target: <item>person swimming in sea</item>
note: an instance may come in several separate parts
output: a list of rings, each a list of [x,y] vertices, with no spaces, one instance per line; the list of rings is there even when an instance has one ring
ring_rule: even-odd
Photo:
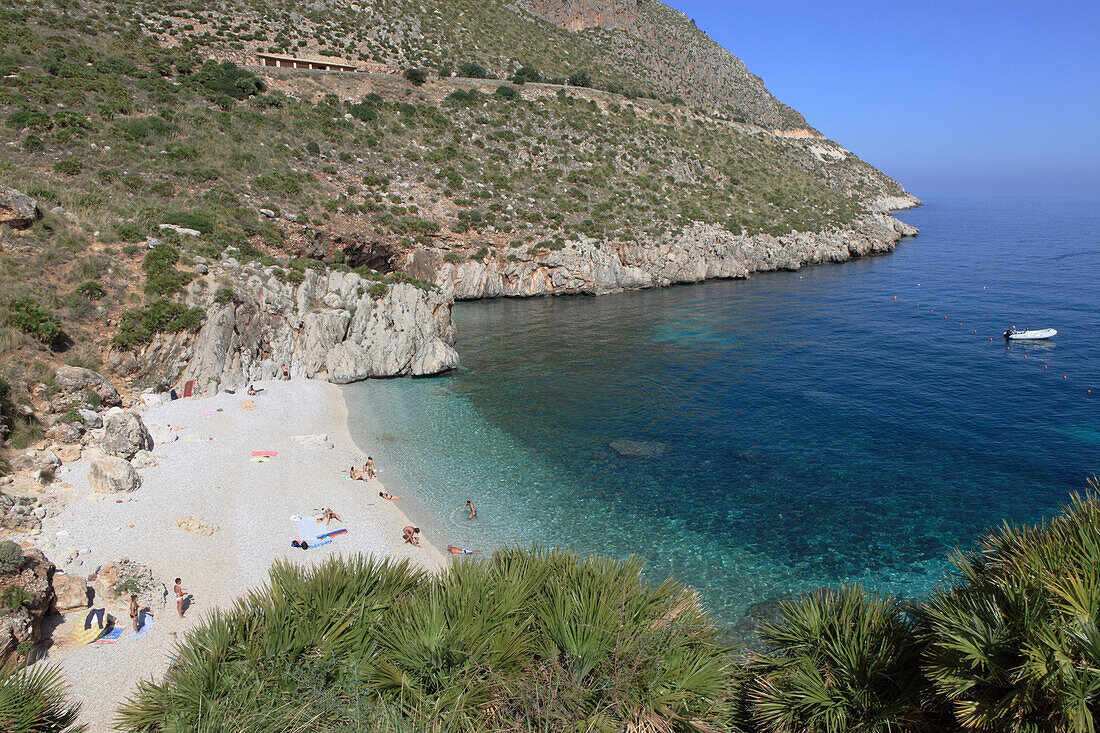
[[[477,550],[470,550],[451,545],[449,545],[447,549],[451,554],[456,555],[465,555],[480,554],[481,551]]]
[[[478,512],[470,500],[467,501],[462,509],[469,511],[468,520],[476,517]]]

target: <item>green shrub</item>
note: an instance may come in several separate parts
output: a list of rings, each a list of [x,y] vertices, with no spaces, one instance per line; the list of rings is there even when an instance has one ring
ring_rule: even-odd
[[[149,342],[157,333],[173,333],[197,330],[202,324],[204,313],[200,308],[188,308],[182,304],[169,301],[163,298],[155,301],[145,308],[129,311],[122,314],[119,325],[119,329],[112,339],[113,344],[123,349],[132,350]]]
[[[320,147],[318,143],[314,141],[309,141],[306,146],[306,151],[313,155],[316,155],[320,153]]]
[[[22,606],[27,603],[33,601],[33,595],[21,586],[14,584],[5,587],[0,596],[0,606],[10,611],[18,610]]]
[[[189,83],[204,90],[213,101],[227,96],[234,100],[242,100],[267,90],[264,83],[249,70],[238,67],[230,62],[219,63],[213,60],[207,60],[199,70],[187,78]]]
[[[64,175],[78,175],[83,169],[83,161],[78,158],[69,158],[57,162],[54,166],[55,171]]]
[[[9,324],[45,344],[52,346],[57,346],[64,342],[66,338],[60,319],[38,303],[34,297],[28,296],[10,298],[7,305],[7,320]]]
[[[460,68],[457,75],[461,77],[479,79],[489,79],[493,78],[485,67],[475,62],[464,63]]]
[[[514,87],[507,85],[500,85],[494,92],[494,96],[506,100],[513,100],[519,98],[520,96],[519,92]]]
[[[224,286],[220,286],[216,292],[214,298],[215,302],[223,306],[231,302],[234,302],[236,298],[234,291],[230,287]]]
[[[42,131],[50,129],[53,123],[49,115],[37,109],[19,109],[8,115],[5,121],[6,126],[19,130],[26,129]]]
[[[954,587],[934,595],[923,610],[927,647],[925,669],[937,692],[945,698],[960,727],[1002,731],[1092,731],[1100,714],[1100,501],[1095,493],[1084,497],[1074,496],[1062,514],[1047,524],[1031,527],[1004,526],[981,541],[978,553],[953,555],[956,574]],[[1100,488],[1094,478],[1090,483],[1093,492]]]
[[[112,128],[118,135],[127,140],[135,142],[143,142],[151,138],[162,137],[174,132],[176,128],[171,124],[159,117],[151,116],[124,120],[114,123]]]
[[[511,79],[512,83],[523,84],[527,82],[541,82],[542,78],[539,72],[535,68],[527,66],[523,66],[515,72]]]
[[[370,296],[377,299],[385,296],[388,292],[388,286],[384,283],[379,282],[371,285],[368,291]]]
[[[794,603],[783,603],[779,621],[761,625],[759,632],[768,650],[753,657],[749,665],[748,695],[753,723],[763,730],[793,733],[839,733],[843,731],[903,731],[915,729],[921,718],[920,699],[928,687],[919,670],[920,645],[917,639],[915,622],[896,601],[866,596],[859,587],[845,587],[838,591],[820,590]]]
[[[489,254],[489,249],[483,246],[474,253],[470,255],[470,260],[480,261],[484,260]]]
[[[8,658],[0,670],[0,730],[16,733],[78,733],[85,728],[77,724],[81,705],[67,701],[67,689],[59,668],[41,663],[21,668],[16,657]]]
[[[458,563],[435,575],[414,568],[406,561],[340,558],[306,568],[279,561],[271,568],[269,587],[252,592],[228,611],[209,615],[181,644],[178,668],[162,683],[144,682],[115,719],[122,730],[193,730],[201,723],[211,730],[257,729],[249,722],[264,719],[264,730],[306,730],[322,718],[331,729],[380,730],[379,718],[390,720],[389,730],[530,730],[532,721],[546,731],[639,730],[683,732],[720,729],[729,713],[729,655],[720,630],[701,608],[695,594],[671,580],[654,587],[642,578],[640,561],[582,557],[563,551],[513,549],[496,551],[487,562]]]
[[[573,73],[568,79],[569,85],[577,87],[591,87],[591,78],[587,72],[581,71],[582,72]]]
[[[363,103],[359,103],[349,107],[349,113],[359,120],[366,122],[370,122],[376,120],[378,116],[376,108],[372,105]]]
[[[21,569],[23,560],[22,548],[16,543],[10,540],[0,541],[0,573],[7,575],[15,574]]]
[[[89,280],[81,283],[75,288],[74,292],[81,297],[91,300],[97,300],[106,294],[106,290],[104,286],[93,280]]]
[[[194,275],[176,270],[175,266],[179,259],[179,254],[173,247],[166,245],[159,245],[148,251],[143,260],[142,267],[146,277],[145,288],[146,295],[164,296],[174,294],[182,291],[183,287],[193,279]]]
[[[452,252],[448,252],[443,255],[443,261],[449,263],[456,263],[460,261],[461,257],[458,253]]]
[[[419,68],[412,68],[404,70],[403,77],[412,84],[416,86],[420,86],[426,82],[429,73],[427,69]]]
[[[481,93],[476,90],[457,90],[448,95],[444,100],[444,105],[455,107],[471,106],[482,101],[484,97]]]

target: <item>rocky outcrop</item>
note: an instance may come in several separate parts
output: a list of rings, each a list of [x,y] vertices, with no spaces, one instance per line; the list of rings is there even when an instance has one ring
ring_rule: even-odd
[[[28,227],[41,218],[42,214],[35,200],[15,189],[0,184],[0,225],[7,225],[14,228]]]
[[[97,572],[88,578],[89,583],[94,592],[94,602],[109,608],[128,609],[129,597],[131,593],[137,595],[140,607],[151,611],[154,615],[165,607],[169,592],[163,582],[156,581],[151,568],[123,557],[119,561],[105,563]]]
[[[0,576],[0,594],[13,585],[20,590],[8,591],[9,595],[20,599],[17,606],[0,608],[0,659],[26,643],[33,645],[39,641],[41,620],[52,606],[54,596],[51,582],[54,566],[39,550],[23,550],[21,565],[14,573]]]
[[[113,456],[103,456],[91,462],[88,473],[88,481],[94,491],[101,493],[127,493],[137,490],[141,484],[141,479],[132,465],[125,459]]]
[[[121,410],[113,410],[108,412],[107,416],[104,422],[104,432],[101,442],[102,451],[110,456],[117,456],[127,460],[131,459],[140,451],[153,449],[153,443],[147,430],[140,416],[133,412]]]
[[[83,405],[87,403],[87,396],[89,392],[95,394],[102,405],[108,407],[121,405],[121,398],[117,390],[106,377],[94,371],[84,368],[69,366],[62,366],[57,370],[54,381],[61,394],[65,397],[64,406]]]
[[[55,596],[53,610],[58,613],[62,613],[87,608],[89,604],[88,583],[84,576],[59,572],[53,575],[52,583]]]
[[[904,236],[914,236],[918,230],[898,220],[882,214],[869,214],[847,228],[818,233],[794,233],[778,237],[767,235],[735,235],[714,225],[696,224],[677,237],[663,239],[653,244],[635,244],[613,247],[589,239],[575,242],[560,250],[536,254],[520,249],[497,253],[480,260],[467,259],[457,262],[445,262],[442,251],[424,248],[412,250],[404,257],[403,268],[419,277],[432,279],[460,300],[496,297],[522,297],[562,294],[599,294],[724,278],[744,278],[755,272],[798,269],[803,265],[845,261],[851,258],[891,251]]]
[[[372,377],[419,376],[441,373],[458,365],[450,316],[451,294],[406,283],[379,284],[349,271],[306,270],[301,284],[284,282],[276,268],[254,264],[242,266],[229,259],[220,265],[211,265],[209,275],[190,284],[187,304],[207,309],[207,320],[197,335],[179,334],[157,338],[139,356],[139,375],[166,386],[194,378],[199,393],[209,393],[218,388],[241,389],[254,380],[278,378],[285,363],[293,376],[324,379],[341,384]],[[218,289],[230,287],[234,296],[227,302],[217,302]]]

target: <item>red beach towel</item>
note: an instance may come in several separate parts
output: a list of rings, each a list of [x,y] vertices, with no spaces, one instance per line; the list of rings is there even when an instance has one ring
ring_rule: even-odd
[[[269,457],[273,457],[277,456],[277,451],[253,451],[251,454],[252,457],[262,457],[264,456]]]

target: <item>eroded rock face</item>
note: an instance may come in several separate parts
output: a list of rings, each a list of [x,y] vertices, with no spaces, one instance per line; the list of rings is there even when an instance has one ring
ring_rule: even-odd
[[[0,593],[9,586],[18,586],[24,593],[24,599],[16,609],[0,608],[0,659],[24,642],[38,643],[40,636],[40,624],[53,602],[53,589],[51,583],[54,566],[38,549],[23,550],[23,560],[21,568],[14,574],[0,576]]]
[[[15,228],[21,228],[28,227],[41,218],[42,214],[37,204],[36,200],[17,190],[0,184],[0,223]]]
[[[69,396],[66,404],[86,404],[85,395],[89,390],[98,396],[104,406],[110,407],[121,405],[121,397],[113,385],[102,375],[92,370],[70,366],[63,366],[58,369],[55,376],[55,383],[61,392]]]
[[[153,446],[152,441],[140,416],[132,412],[120,410],[113,412],[109,412],[104,422],[104,433],[101,443],[102,451],[110,456],[117,456],[128,460],[134,457],[140,450],[151,450]]]
[[[242,389],[255,380],[278,378],[285,363],[294,377],[320,378],[343,384],[371,377],[418,376],[436,374],[458,366],[450,317],[451,295],[437,290],[427,291],[407,283],[389,284],[383,293],[369,294],[373,283],[351,272],[307,270],[301,285],[288,284],[275,277],[273,269],[253,263],[242,266],[229,260],[210,267],[210,277],[192,282],[187,297],[188,304],[208,309],[206,323],[196,336],[173,335],[156,339],[140,354],[141,375],[167,385],[193,379],[200,394],[213,393],[215,384],[221,389]],[[224,278],[229,278],[236,301],[221,305],[213,299]]]
[[[760,271],[799,269],[802,265],[844,261],[850,258],[891,251],[904,236],[914,236],[918,230],[885,214],[869,214],[847,228],[818,233],[793,233],[779,237],[767,235],[735,235],[715,225],[696,224],[675,238],[665,238],[655,243],[638,243],[615,248],[587,239],[561,250],[528,255],[523,249],[500,252],[478,261],[468,259],[454,263],[445,262],[441,250],[415,249],[405,255],[402,267],[415,275],[436,282],[458,300],[497,297],[525,297],[558,294],[599,294],[724,278],[741,278]]]
[[[93,490],[100,493],[127,493],[137,490],[141,484],[141,478],[129,461],[117,456],[104,456],[93,461],[89,467],[88,480]]]

